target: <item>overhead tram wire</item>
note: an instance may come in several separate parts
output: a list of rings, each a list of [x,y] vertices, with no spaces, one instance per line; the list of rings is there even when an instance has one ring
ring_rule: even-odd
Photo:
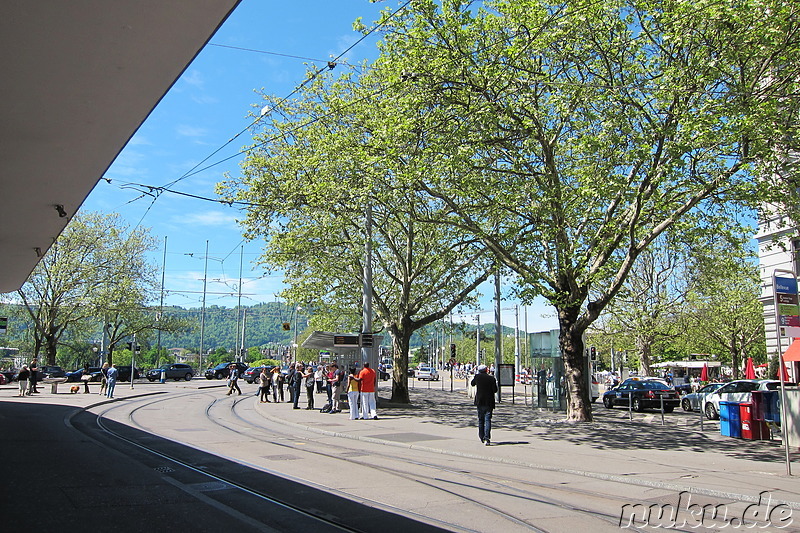
[[[140,224],[152,206],[162,193],[167,192],[191,198],[223,204],[230,206],[235,205],[246,207],[263,207],[258,203],[205,197],[171,189],[173,185],[185,179],[198,174],[232,159],[251,152],[287,135],[300,130],[334,114],[330,112],[309,120],[287,131],[272,136],[257,144],[215,162],[202,168],[197,167],[209,159],[263,118],[264,114],[218,149],[201,161],[179,178],[162,187],[125,181],[124,184],[142,188],[147,190],[139,190],[141,195],[128,203],[135,201],[147,196],[153,196],[153,200],[137,225]],[[634,85],[613,85],[551,80],[546,83],[554,87],[590,87],[612,89],[616,90],[625,89],[631,90],[648,88]],[[374,27],[358,41],[337,57],[334,62],[358,44],[371,33],[375,31],[410,4],[409,0],[389,17]],[[364,101],[373,96],[406,83],[406,79],[395,83],[368,94],[346,105],[348,107]],[[281,99],[279,103],[284,101],[293,95],[307,83],[320,74],[326,68],[321,68],[311,77],[301,84],[287,96]],[[514,38],[529,31],[525,29],[508,37]],[[496,42],[486,46],[483,50],[496,46]],[[554,15],[555,19],[564,15]],[[111,183],[111,179],[105,178],[107,182]]]
[[[374,26],[346,49],[330,61],[323,67],[318,68],[313,74],[309,76],[293,90],[290,93],[279,100],[276,105],[280,105],[302,89],[302,88],[315,79],[324,71],[334,68],[340,59],[358,45],[411,4],[412,0],[409,0],[392,14]],[[164,186],[165,189],[169,189],[173,185],[192,175],[197,168],[219,152],[263,119],[266,113],[263,113],[246,127],[240,131],[225,143],[199,162],[182,176]]]
[[[168,190],[177,183],[197,173],[205,170],[239,155],[243,152],[238,153],[233,156],[195,172],[197,168],[219,152],[251,128],[262,119],[266,115],[262,113],[258,118],[231,138],[225,143],[203,159],[183,175],[162,187],[156,188],[152,188],[152,190],[159,190],[158,194],[154,195],[153,199],[134,228],[138,228],[142,223],[156,201],[164,191]],[[296,93],[326,69],[334,68],[337,61],[377,30],[408,7],[413,0],[409,0],[389,16],[373,27],[360,38],[332,60],[328,62],[325,67],[321,67],[311,76],[305,80],[290,93],[279,101],[278,104],[282,103]]]

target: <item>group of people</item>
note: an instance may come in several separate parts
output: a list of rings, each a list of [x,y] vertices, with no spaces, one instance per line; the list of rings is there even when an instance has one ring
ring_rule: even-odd
[[[31,395],[40,392],[37,390],[38,374],[38,366],[37,359],[35,358],[31,360],[30,366],[26,365],[23,365],[17,377],[19,388],[18,396]]]
[[[353,366],[345,373],[336,362],[325,365],[320,364],[316,365],[298,362],[289,364],[288,372],[284,374],[278,366],[268,371],[265,366],[258,377],[259,389],[258,395],[261,403],[270,403],[270,391],[273,402],[284,402],[284,384],[289,396],[288,402],[292,403],[294,409],[301,409],[299,403],[304,389],[307,410],[315,409],[315,394],[327,394],[327,403],[320,411],[333,414],[341,412],[341,393],[346,390],[351,419],[377,419],[376,387],[377,375],[368,362],[364,363],[363,368],[359,371]],[[231,395],[235,391],[241,394],[238,382],[240,378],[239,371],[235,364],[230,366],[227,395]]]

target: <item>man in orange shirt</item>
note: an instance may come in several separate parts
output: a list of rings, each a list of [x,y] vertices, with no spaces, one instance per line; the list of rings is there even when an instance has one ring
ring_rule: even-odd
[[[375,371],[369,367],[369,362],[365,362],[364,367],[359,373],[357,378],[360,383],[361,407],[361,413],[360,417],[364,419],[377,419],[375,389],[377,375]]]

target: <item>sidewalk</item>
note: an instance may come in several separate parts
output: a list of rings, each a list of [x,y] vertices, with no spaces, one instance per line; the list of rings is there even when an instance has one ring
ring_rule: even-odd
[[[774,503],[786,503],[790,508],[800,510],[800,452],[791,453],[793,477],[786,476],[785,452],[781,440],[751,441],[720,436],[718,423],[706,420],[701,433],[699,414],[668,414],[662,427],[659,412],[634,413],[634,422],[629,421],[627,410],[605,408],[599,403],[593,404],[594,421],[590,423],[566,423],[564,413],[540,410],[525,405],[520,396],[512,406],[509,394],[493,413],[492,446],[485,447],[478,441],[475,410],[463,387],[452,392],[434,386],[409,389],[413,405],[394,405],[389,402],[390,384],[382,382],[379,392],[379,420],[349,420],[347,410],[332,415],[313,410],[291,410],[291,404],[257,404],[258,411],[268,419],[325,435],[515,465],[525,468],[567,473],[592,479],[701,495],[724,500],[758,503],[760,492],[768,491]]]

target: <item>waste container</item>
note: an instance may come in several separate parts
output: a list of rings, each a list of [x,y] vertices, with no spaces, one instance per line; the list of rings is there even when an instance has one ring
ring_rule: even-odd
[[[753,405],[752,410],[752,420],[771,420],[770,408],[771,406],[765,393],[770,391],[752,391],[751,396],[751,400]]]
[[[730,402],[720,401],[719,417],[720,419],[720,431],[721,435],[730,437],[741,438],[741,426],[739,409],[739,404],[736,402]]]
[[[761,391],[766,404],[766,410],[764,420],[778,424],[781,424],[780,405],[780,393],[779,389],[774,391]]]
[[[769,440],[770,436],[770,431],[765,421],[755,419],[755,403],[740,403],[739,406],[741,425],[741,438],[749,440]]]

